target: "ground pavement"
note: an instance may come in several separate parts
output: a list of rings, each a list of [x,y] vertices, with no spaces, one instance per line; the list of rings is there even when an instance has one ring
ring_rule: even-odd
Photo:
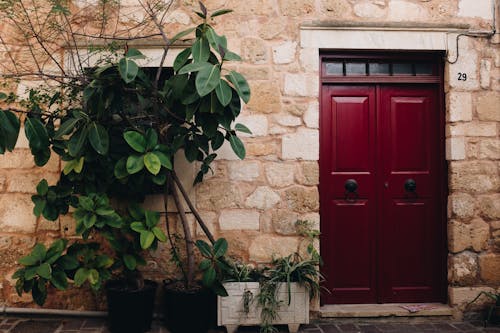
[[[365,321],[361,320],[348,322],[344,321],[333,320],[326,322],[318,322],[307,325],[302,325],[299,332],[304,333],[413,333],[421,332],[426,333],[457,332],[465,333],[466,332],[487,333],[500,332],[500,326],[493,326],[485,327],[479,322],[437,321],[422,322],[410,321]],[[108,333],[104,319],[74,318],[44,318],[21,317],[0,316],[0,333]],[[162,325],[161,322],[154,322],[150,333],[169,333]],[[258,328],[254,327],[242,327],[237,333],[258,333]],[[226,330],[215,330],[210,333],[222,333]],[[288,332],[284,326],[279,332]]]

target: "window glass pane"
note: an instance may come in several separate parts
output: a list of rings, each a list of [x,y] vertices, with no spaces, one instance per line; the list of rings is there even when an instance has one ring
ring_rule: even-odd
[[[334,62],[330,63],[326,63],[326,75],[343,75],[343,63],[341,62]]]
[[[428,63],[419,63],[415,64],[415,70],[417,75],[432,75],[433,73],[433,65]]]
[[[346,75],[366,75],[366,64],[364,63],[346,63]]]
[[[413,73],[412,64],[404,63],[397,63],[393,64],[393,74],[396,75],[413,75]]]
[[[376,63],[370,63],[369,66],[369,71],[370,75],[388,75],[390,74],[389,65],[390,64]]]

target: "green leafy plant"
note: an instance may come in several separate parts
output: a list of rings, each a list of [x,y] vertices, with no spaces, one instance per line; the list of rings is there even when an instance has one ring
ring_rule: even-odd
[[[496,323],[498,322],[500,318],[495,318],[495,320],[494,321],[495,310],[499,311],[498,310],[500,307],[500,294],[485,291],[481,291],[472,301],[467,304],[468,307],[477,301],[478,301],[481,296],[484,296],[490,299],[493,303],[489,305],[485,319],[485,324],[488,323]]]
[[[213,290],[218,296],[227,296],[228,294],[222,284],[230,268],[225,257],[227,251],[228,245],[227,241],[223,238],[220,238],[211,246],[203,240],[197,240],[196,245],[200,252],[203,258],[199,265],[200,270],[203,272],[203,276],[202,281],[205,286]]]
[[[144,2],[147,23],[155,26],[164,42],[164,59],[173,43],[182,38],[192,38],[192,44],[177,55],[171,70],[164,68],[163,59],[154,73],[136,62],[146,57],[138,50],[119,43],[120,38],[96,37],[114,41],[100,49],[92,46],[85,51],[102,56],[94,68],[86,68],[72,29],[72,9],[63,2],[49,2],[51,11],[33,10],[32,15],[48,15],[33,22],[54,22],[38,27],[27,25],[22,1],[0,2],[4,19],[22,30],[23,36],[34,36],[52,67],[58,68],[61,73],[45,72],[37,59],[32,59],[40,68],[39,72],[30,74],[51,83],[30,89],[26,98],[0,92],[0,153],[14,150],[22,124],[36,165],[44,166],[55,153],[63,162],[63,169],[56,184],[51,186],[45,179],[40,182],[33,197],[35,215],[54,221],[63,215],[71,213],[75,221],[77,234],[82,238],[69,241],[59,239],[47,247],[39,242],[31,254],[18,261],[23,267],[14,274],[18,293],[31,292],[36,303],[44,304],[49,286],[65,290],[72,282],[77,286],[88,284],[97,291],[111,278],[122,279],[133,289],[144,285],[139,268],[145,264],[144,253],[157,249],[159,243],[173,240],[166,215],[166,234],[160,224],[160,212],[144,210],[141,205],[147,195],[158,190],[164,194],[165,205],[169,194],[173,196],[184,231],[185,259],[176,245],[170,242],[172,256],[183,273],[186,288],[193,286],[195,277],[194,240],[179,197],[184,198],[211,244],[200,242],[196,244],[205,258],[200,265],[206,285],[221,292],[221,281],[227,242],[220,240],[216,241],[195,209],[174,170],[174,156],[181,150],[189,162],[198,162],[199,168],[194,183],[201,182],[217,155],[217,151],[226,140],[238,157],[245,158],[245,148],[237,133],[250,133],[249,128],[235,122],[241,108],[250,98],[249,85],[242,75],[225,67],[226,62],[241,60],[238,55],[229,50],[226,37],[216,33],[211,23],[216,18],[232,11],[223,9],[210,13],[200,2],[201,23],[172,37],[168,36],[161,21],[169,7],[157,2]],[[78,51],[69,55],[75,70],[66,70],[51,53],[58,41],[55,36],[59,36]],[[26,72],[11,73],[9,78],[24,77]],[[106,15],[101,15],[101,24],[106,25]]]

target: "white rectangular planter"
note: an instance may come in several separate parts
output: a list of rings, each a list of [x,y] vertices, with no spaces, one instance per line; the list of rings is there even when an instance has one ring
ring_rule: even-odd
[[[257,306],[257,302],[256,298],[259,292],[259,282],[232,282],[223,284],[230,296],[224,297],[218,296],[218,326],[226,326],[228,333],[235,333],[239,325],[246,326],[260,325],[261,321],[261,309]],[[308,291],[297,283],[291,283],[291,302],[288,306],[288,293],[286,283],[282,283],[279,288],[278,293],[278,297],[282,304],[278,310],[278,317],[272,324],[288,324],[289,332],[294,333],[298,331],[300,324],[309,324],[309,296]],[[251,292],[254,299],[250,304],[248,314],[244,310],[244,301],[243,296],[245,292]]]

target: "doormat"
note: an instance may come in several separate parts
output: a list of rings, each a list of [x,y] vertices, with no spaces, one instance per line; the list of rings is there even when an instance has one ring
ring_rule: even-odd
[[[413,305],[405,305],[399,306],[402,308],[410,312],[411,313],[415,313],[424,310],[429,310],[436,309],[436,307],[432,305],[426,304],[415,304]]]

